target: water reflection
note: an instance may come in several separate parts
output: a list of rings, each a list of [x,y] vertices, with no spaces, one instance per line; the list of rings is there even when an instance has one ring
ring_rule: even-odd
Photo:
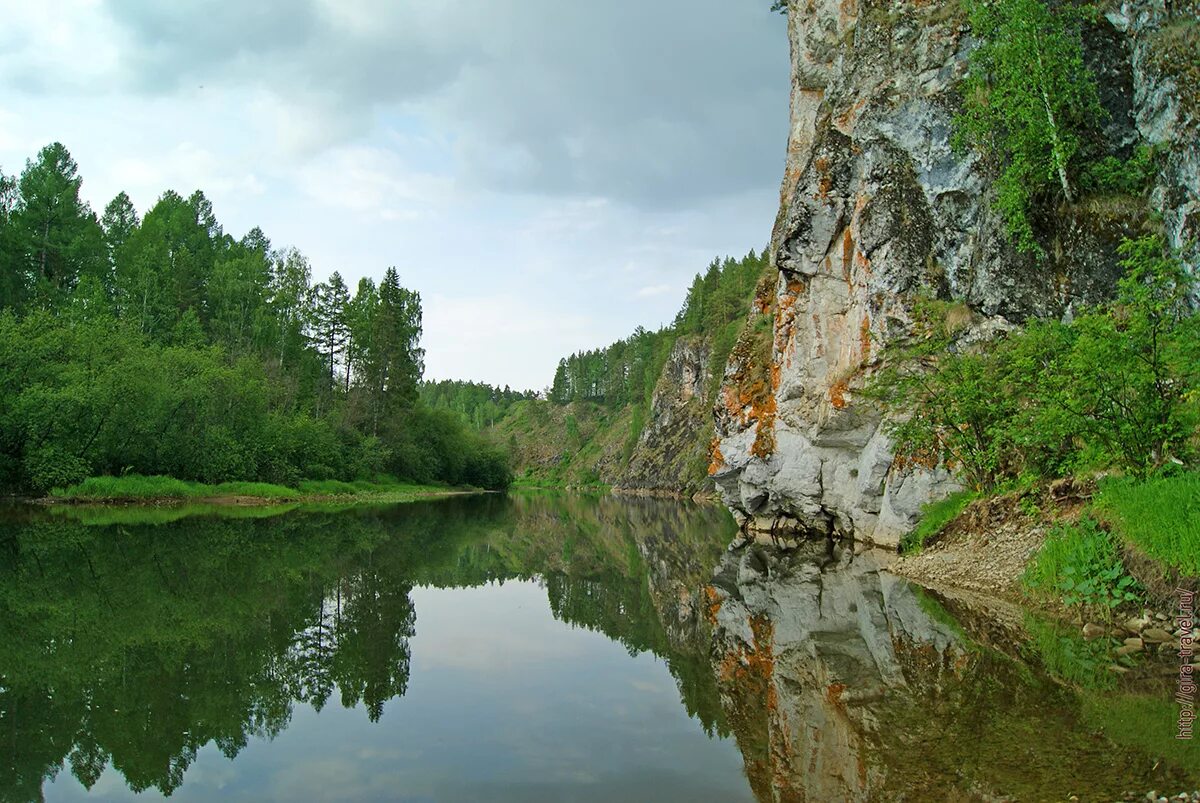
[[[88,789],[109,800],[145,790],[187,799],[688,800],[1011,800],[1118,800],[1124,793],[1200,786],[1200,763],[1191,744],[1174,743],[1169,671],[1147,664],[1127,676],[1110,673],[1105,644],[1080,642],[1074,631],[977,599],[936,595],[886,573],[874,557],[817,541],[786,552],[755,546],[726,551],[733,525],[720,509],[645,499],[525,495],[469,498],[387,508],[202,511],[115,510],[13,511],[0,533],[0,800],[73,799]]]
[[[1200,755],[1171,743],[1174,732],[1170,717],[1149,717],[1145,702],[1157,694],[1157,709],[1170,709],[1170,692],[1159,678],[1167,668],[1146,665],[1119,688],[1110,671],[1111,645],[1082,646],[1074,628],[1060,628],[987,600],[940,597],[884,572],[875,557],[813,541],[786,553],[753,545],[730,554],[721,564],[712,592],[714,662],[724,710],[744,757],[747,775],[759,801],[979,800],[1116,800],[1148,791],[1193,789],[1200,781]],[[1096,673],[1084,674],[1082,660],[1098,649],[1110,651]],[[1051,632],[1052,650],[1037,634]],[[1065,656],[1061,644],[1074,645],[1075,652]]]
[[[728,520],[720,510],[643,500],[550,496],[509,498],[485,497],[371,510],[307,511],[269,517],[194,516],[163,524],[143,523],[155,511],[71,511],[69,516],[25,513],[7,526],[0,559],[0,737],[5,745],[0,786],[5,798],[36,799],[64,765],[84,787],[91,788],[110,765],[133,791],[176,792],[200,751],[213,744],[231,760],[253,742],[280,736],[299,709],[320,712],[333,700],[346,709],[361,707],[373,723],[408,690],[415,630],[414,587],[454,589],[535,577],[557,620],[619,641],[630,655],[648,652],[662,658],[677,681],[683,705],[711,735],[725,730],[705,651],[694,639],[672,638],[659,619],[644,551],[653,542],[678,548],[693,573],[680,580],[698,589],[730,536]],[[465,650],[479,654],[484,633],[477,622]]]

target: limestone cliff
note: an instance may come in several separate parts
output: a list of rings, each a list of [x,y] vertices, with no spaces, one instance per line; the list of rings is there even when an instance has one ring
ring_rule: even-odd
[[[771,261],[778,273],[773,298],[759,300],[754,316],[772,312],[772,332],[760,350],[750,342],[735,350],[725,372],[711,472],[723,497],[739,519],[753,528],[838,534],[891,545],[914,523],[924,502],[955,487],[944,468],[896,465],[879,414],[858,395],[887,344],[911,331],[911,303],[918,292],[962,302],[968,318],[966,337],[986,338],[1031,316],[1061,316],[1110,292],[1120,272],[1115,250],[1121,238],[1147,226],[1151,210],[1121,198],[1091,197],[1037,222],[1049,256],[1042,262],[1014,250],[995,211],[987,167],[950,146],[952,119],[961,102],[957,92],[973,42],[960,5],[952,0],[793,0],[787,18],[792,57],[791,129],[779,212],[772,238]],[[1196,7],[1168,10],[1160,0],[1140,0],[1112,6],[1085,31],[1085,57],[1099,84],[1107,118],[1104,148],[1124,157],[1139,143],[1161,145],[1159,182],[1149,198],[1172,245],[1196,255],[1194,240],[1200,232],[1200,157],[1196,148]]]

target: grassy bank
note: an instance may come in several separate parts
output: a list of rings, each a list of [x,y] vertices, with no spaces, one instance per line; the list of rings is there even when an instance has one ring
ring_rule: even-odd
[[[1070,478],[989,495],[956,494],[928,506],[918,526],[901,541],[902,552],[916,560],[923,546],[941,541],[940,556],[926,567],[951,558],[961,564],[963,577],[982,577],[997,561],[1021,552],[1019,561],[1008,561],[1004,579],[1040,606],[1075,610],[1102,618],[1111,618],[1122,610],[1135,612],[1145,607],[1168,607],[1178,588],[1200,588],[1200,471],[1179,471],[1171,475],[1142,478],[1123,476]],[[1018,541],[1028,546],[1012,547]]]
[[[1191,577],[1200,577],[1200,472],[1188,472],[1169,477],[1159,477],[1140,482],[1125,478],[1113,479],[1102,482],[1093,506],[1096,516],[1131,545],[1150,557]]]
[[[228,482],[217,484],[190,482],[164,476],[125,475],[121,477],[105,476],[91,477],[79,483],[52,491],[49,501],[69,503],[140,503],[153,504],[203,501],[236,504],[261,504],[282,502],[361,498],[376,501],[406,501],[458,492],[468,492],[476,489],[404,483],[393,480],[344,482],[333,480],[302,481],[295,487],[256,482]]]

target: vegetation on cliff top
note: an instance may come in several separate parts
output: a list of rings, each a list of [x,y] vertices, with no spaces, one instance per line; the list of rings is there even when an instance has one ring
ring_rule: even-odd
[[[202,191],[186,198],[169,190],[141,219],[125,193],[118,194],[99,217],[81,200],[78,168],[66,149],[55,142],[29,161],[19,179],[0,178],[0,490],[43,493],[97,474],[169,475],[188,482],[256,481],[292,486],[304,479],[350,481],[386,473],[412,481],[503,487],[510,477],[501,452],[448,413],[430,409],[416,398],[423,365],[421,300],[390,267],[379,284],[364,278],[352,296],[338,272],[314,285],[308,260],[295,249],[276,249],[257,227],[238,240],[223,231]]]

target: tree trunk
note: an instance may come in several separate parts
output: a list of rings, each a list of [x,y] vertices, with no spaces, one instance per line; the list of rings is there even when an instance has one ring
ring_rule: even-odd
[[[1074,202],[1073,196],[1065,169],[1065,165],[1063,161],[1058,127],[1044,82],[1045,74],[1044,64],[1040,44],[1038,40],[1037,47],[1037,57],[1039,72],[1039,89],[1050,130],[1052,141],[1052,155],[1064,194],[1069,204]]]

